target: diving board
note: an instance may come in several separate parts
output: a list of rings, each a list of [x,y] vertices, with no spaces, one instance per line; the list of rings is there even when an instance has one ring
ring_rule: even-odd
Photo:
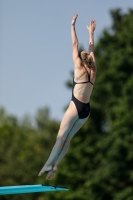
[[[36,185],[30,185],[14,186],[8,186],[0,187],[0,195],[18,194],[30,193],[41,192],[45,192],[60,191],[67,190],[65,191],[70,190],[66,187],[58,186],[52,186],[40,184]]]

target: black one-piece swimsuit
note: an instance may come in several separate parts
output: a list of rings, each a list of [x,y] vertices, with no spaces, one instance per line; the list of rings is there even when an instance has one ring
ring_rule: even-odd
[[[74,103],[76,107],[78,113],[79,119],[82,119],[88,117],[90,113],[90,105],[88,101],[88,103],[84,103],[80,101],[76,98],[75,99],[74,92],[74,88],[76,84],[80,84],[91,83],[93,86],[93,84],[90,80],[90,76],[87,70],[88,76],[88,81],[84,82],[77,83],[74,81],[74,77],[73,80],[73,85],[72,96],[72,100]]]

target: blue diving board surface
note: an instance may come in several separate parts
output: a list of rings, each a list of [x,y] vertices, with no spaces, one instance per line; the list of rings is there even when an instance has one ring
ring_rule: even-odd
[[[18,194],[30,193],[41,192],[45,192],[60,191],[67,190],[65,191],[70,190],[66,187],[58,186],[52,186],[40,184],[36,184],[38,185],[29,185],[13,186],[8,186],[0,187],[0,195]]]

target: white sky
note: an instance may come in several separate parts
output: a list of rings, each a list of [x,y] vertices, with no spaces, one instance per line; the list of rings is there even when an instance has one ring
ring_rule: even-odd
[[[125,12],[129,8],[133,8],[133,0],[113,0],[109,1],[105,0],[100,1],[96,0],[91,1],[87,0],[80,1],[76,0],[0,0],[0,106],[5,108],[9,114],[13,114],[21,118],[24,114],[28,113],[33,116],[36,112],[38,108],[45,107],[49,107],[52,118],[59,120],[61,120],[64,112],[63,108],[68,104],[71,98],[71,91],[65,86],[65,82],[70,78],[70,73],[73,69],[73,64],[71,56],[71,48],[70,25],[73,14],[78,13],[79,16],[77,20],[76,27],[79,44],[82,44],[87,50],[88,37],[88,33],[85,26],[90,22],[91,19],[96,19],[97,23],[97,27],[95,33],[95,40],[97,41],[102,32],[103,28],[111,26],[111,20],[109,12],[110,9],[121,8]]]

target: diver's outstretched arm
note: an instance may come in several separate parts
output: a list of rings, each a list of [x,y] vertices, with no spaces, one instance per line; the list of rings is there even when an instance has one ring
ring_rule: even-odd
[[[94,52],[94,33],[96,26],[96,21],[95,20],[91,20],[90,23],[90,25],[85,27],[87,28],[87,29],[89,33],[89,52],[93,59],[94,64],[94,68],[91,70],[94,72],[96,72],[96,64]]]
[[[89,36],[89,51],[90,55],[92,53],[94,53],[94,33],[96,26],[96,21],[95,20],[91,20],[90,22],[90,26],[86,26],[87,29],[89,33],[90,38]]]
[[[78,45],[78,38],[77,38],[75,26],[76,20],[78,16],[76,13],[72,19],[71,24],[71,33],[72,47],[72,55],[73,61],[75,65],[76,66],[77,66],[79,62],[79,58]]]

